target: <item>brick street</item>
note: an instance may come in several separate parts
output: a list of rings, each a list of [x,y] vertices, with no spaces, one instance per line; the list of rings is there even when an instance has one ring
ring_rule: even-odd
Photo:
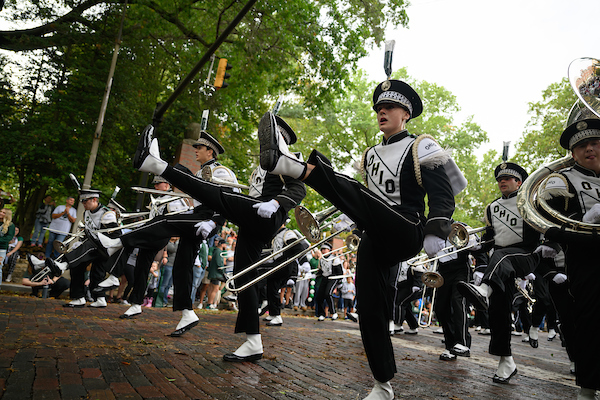
[[[69,309],[61,307],[65,300],[43,299],[3,292],[0,296],[0,386],[3,400],[24,399],[332,399],[361,399],[367,395],[373,383],[361,342],[358,324],[344,320],[317,322],[314,317],[284,315],[283,327],[262,327],[264,358],[256,363],[225,363],[222,359],[223,354],[234,350],[244,341],[244,335],[233,334],[235,312],[197,310],[201,323],[181,338],[167,337],[179,321],[180,315],[169,308],[148,308],[136,319],[122,320],[117,317],[128,308],[114,303],[103,309]],[[540,347],[535,349],[513,336],[513,351],[519,372],[508,385],[495,384],[491,380],[499,359],[487,353],[489,337],[473,333],[472,356],[453,362],[438,361],[439,354],[443,351],[442,336],[432,332],[437,328],[426,328],[415,335],[397,334],[393,338],[398,373],[392,381],[397,399],[567,399],[576,397],[575,377],[569,374],[569,361],[559,339],[549,342],[545,332],[540,333]]]

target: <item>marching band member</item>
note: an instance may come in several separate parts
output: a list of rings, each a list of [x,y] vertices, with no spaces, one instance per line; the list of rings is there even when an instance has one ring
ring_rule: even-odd
[[[489,319],[491,334],[489,353],[500,357],[499,365],[492,380],[497,383],[507,383],[517,372],[517,367],[512,356],[511,347],[512,305],[515,289],[515,277],[529,279],[542,257],[552,257],[557,253],[554,249],[545,245],[539,246],[541,234],[524,221],[517,208],[517,192],[522,183],[528,176],[527,172],[519,165],[509,162],[504,162],[496,167],[494,175],[502,196],[488,205],[485,212],[486,218],[490,225],[483,236],[484,249],[494,248],[480,286],[476,286],[467,282],[458,283],[458,290],[478,309],[489,309]],[[530,331],[530,339],[537,340],[537,330]]]
[[[202,240],[212,234],[225,223],[225,219],[208,207],[195,200],[193,213],[172,215],[162,215],[154,218],[143,226],[131,232],[121,236],[118,241],[111,241],[100,235],[101,240],[112,251],[122,246],[129,248],[149,249],[156,254],[171,237],[180,237],[179,244],[173,265],[173,284],[174,288],[173,311],[182,311],[182,316],[175,330],[169,336],[176,337],[181,336],[198,324],[199,319],[193,309],[193,302],[191,298],[194,262],[197,253]],[[217,157],[225,151],[221,144],[207,132],[202,131],[198,140],[194,145],[196,152],[196,160],[201,164],[201,168],[196,175],[200,180],[202,168],[209,167],[214,172],[214,176],[232,183],[237,183],[237,179],[232,171],[217,162]],[[142,311],[141,305],[147,277],[142,268],[129,301],[133,305],[124,313],[123,318],[130,318],[139,315]],[[187,204],[182,199],[165,204],[169,212],[177,211],[183,208],[187,208]],[[170,185],[164,177],[156,176],[154,182],[163,182]],[[181,208],[171,209],[171,204],[181,204]],[[232,191],[239,191],[239,189],[226,189]],[[177,166],[182,170],[186,167]],[[137,289],[139,285],[142,289]]]
[[[447,241],[445,246],[450,248],[437,254],[441,257],[438,262],[438,271],[443,279],[443,285],[437,289],[434,307],[435,314],[443,329],[445,350],[440,356],[440,360],[447,361],[455,361],[458,356],[470,358],[471,336],[468,330],[469,324],[467,300],[458,292],[458,283],[462,281],[468,281],[471,273],[471,266],[470,255],[476,258],[477,264],[487,264],[487,255],[476,251],[481,248],[475,236],[471,235],[465,250],[452,254],[447,254],[457,250],[451,247],[451,243]]]
[[[64,255],[64,261],[56,261],[50,258],[46,258],[46,265],[51,269],[54,276],[59,276],[69,268],[71,277],[70,290],[71,301],[62,306],[76,308],[84,307],[86,303],[85,292],[85,274],[87,266],[92,263],[90,274],[90,283],[89,287],[92,291],[105,276],[107,270],[111,270],[118,261],[122,251],[116,253],[109,257],[96,249],[93,237],[99,229],[115,229],[109,236],[116,236],[120,233],[115,212],[99,203],[100,190],[82,189],[80,193],[80,199],[85,209],[83,217],[86,239],[82,241],[80,245]],[[95,294],[96,300],[88,306],[92,307],[107,307],[106,299],[103,294]]]
[[[450,218],[454,210],[454,195],[466,187],[466,181],[452,160],[450,152],[445,151],[433,140],[427,137],[414,146],[416,138],[408,133],[405,126],[409,119],[418,117],[422,111],[422,103],[417,93],[406,83],[396,80],[386,80],[374,90],[373,107],[377,114],[377,121],[383,134],[382,142],[366,151],[363,164],[368,187],[349,177],[335,172],[325,156],[314,149],[306,163],[299,161],[289,151],[271,113],[266,113],[259,126],[259,138],[261,142],[261,166],[272,174],[280,174],[300,179],[313,188],[349,217],[364,232],[358,251],[356,282],[361,333],[367,357],[376,382],[367,399],[392,399],[394,395],[390,382],[396,371],[392,345],[388,331],[391,309],[386,289],[391,267],[418,254],[423,245],[430,256],[438,252],[450,229]],[[457,179],[454,192],[448,173],[451,169]],[[429,216],[425,217],[425,194],[429,198]]]
[[[341,259],[331,252],[332,248],[331,243],[325,242],[320,247],[321,256],[319,260],[319,269],[317,273],[317,280],[320,276],[320,282],[316,290],[315,299],[315,315],[319,321],[324,321],[326,316],[326,307],[333,321],[338,318],[332,291],[341,283],[341,278],[333,279],[329,279],[329,277],[343,275],[342,267],[343,263]]]
[[[594,399],[596,391],[600,388],[600,364],[598,360],[600,353],[600,343],[595,337],[595,332],[586,325],[591,321],[597,321],[600,316],[600,297],[598,293],[598,283],[600,279],[600,259],[594,250],[599,244],[598,236],[565,232],[559,228],[551,227],[546,233],[547,238],[563,244],[565,248],[566,274],[574,300],[574,306],[571,310],[575,326],[572,350],[575,363],[576,382],[581,388],[578,399]],[[560,145],[571,152],[575,165],[550,176],[545,183],[546,194],[555,198],[548,201],[553,208],[572,219],[595,224],[600,223],[600,119],[588,118],[574,122],[564,130],[560,138]]]
[[[403,332],[411,335],[418,334],[419,322],[412,311],[412,303],[416,300],[420,300],[423,294],[424,286],[421,280],[423,270],[410,266],[404,261],[398,265],[397,272],[392,272],[391,278],[394,278],[392,283],[394,288],[392,295],[393,312],[389,327],[389,331],[390,335]],[[404,332],[403,321],[407,322],[409,329]],[[392,271],[396,271],[395,266]]]
[[[267,277],[267,296],[269,316],[269,320],[266,325],[271,326],[281,326],[283,322],[281,315],[281,303],[279,293],[286,286],[294,284],[298,274],[298,269],[300,261],[304,264],[306,256],[302,256],[299,260],[292,261],[285,267]],[[294,231],[282,225],[281,229],[278,231],[272,241],[272,251],[274,253],[289,245],[299,239],[299,235]],[[307,248],[303,242],[299,242],[279,255],[274,258],[273,265],[275,267],[279,264],[297,256],[303,250]]]
[[[239,227],[239,231],[234,263],[234,274],[243,270],[257,261],[260,257],[263,246],[268,243],[287,218],[289,210],[299,204],[306,194],[304,184],[296,179],[268,174],[259,167],[254,171],[249,195],[234,193],[219,185],[197,178],[170,166],[160,158],[157,138],[153,138],[153,126],[148,126],[142,134],[134,159],[134,166],[143,172],[151,172],[162,176],[178,188],[217,212]],[[224,355],[224,361],[254,361],[262,358],[263,349],[259,326],[259,306],[258,291],[255,284],[238,294],[239,312],[237,316],[235,333],[246,333],[246,341],[236,351]],[[285,133],[287,144],[294,144],[297,136],[283,120],[278,119],[279,126]],[[252,272],[236,280],[236,285],[242,285],[256,277]]]

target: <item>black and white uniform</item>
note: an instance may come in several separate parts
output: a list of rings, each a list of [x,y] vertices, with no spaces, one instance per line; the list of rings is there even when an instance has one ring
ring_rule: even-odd
[[[457,250],[451,247],[451,242],[446,241],[445,247],[450,247],[449,249],[438,253],[441,257],[438,262],[438,271],[444,280],[443,285],[437,289],[434,307],[435,314],[443,329],[445,348],[450,351],[456,343],[471,348],[471,336],[468,330],[469,322],[468,302],[458,291],[457,284],[462,281],[469,281],[471,273],[471,267],[470,254],[474,257],[479,264],[483,263],[487,264],[487,255],[475,250],[474,236],[471,236],[471,240],[467,246],[474,245],[469,249],[453,254],[447,254]]]
[[[293,261],[267,278],[267,295],[269,316],[275,316],[280,315],[281,308],[280,303],[279,290],[285,286],[288,280],[296,280],[298,275],[299,263],[303,261],[307,256],[303,256]],[[274,253],[281,250],[284,247],[298,240],[300,237],[296,232],[287,228],[281,228],[274,237],[272,243],[272,249]],[[307,247],[303,240],[274,258],[273,266],[275,266],[294,258]]]
[[[173,285],[174,289],[173,306],[173,311],[193,309],[193,301],[191,297],[194,261],[203,238],[196,235],[197,228],[195,226],[199,221],[213,220],[218,229],[225,223],[225,219],[197,201],[194,202],[194,209],[192,213],[179,212],[189,207],[183,198],[164,204],[158,212],[159,216],[155,217],[143,226],[120,237],[124,246],[130,248],[139,248],[140,252],[137,258],[135,272],[135,284],[129,301],[133,304],[141,304],[146,290],[148,273],[155,255],[165,247],[171,237],[180,237],[179,244],[173,265]],[[213,172],[213,176],[230,182],[237,183],[237,178],[233,172],[212,159],[202,165],[196,175],[200,180],[202,168],[209,166]],[[180,164],[177,168],[190,174],[192,173]],[[159,199],[173,196],[166,195]]]
[[[391,293],[393,297],[392,304],[394,304],[392,319],[396,325],[402,325],[405,320],[411,330],[419,328],[419,322],[412,311],[412,302],[421,298],[423,294],[424,286],[421,279],[423,273],[417,269],[410,266],[404,261],[399,264],[397,268],[393,267],[392,271],[397,271],[393,276],[394,280],[392,283],[393,289]]]
[[[434,141],[427,139],[420,142],[418,155],[422,186],[418,183],[412,149],[415,138],[403,130],[377,145],[367,150],[363,163],[368,187],[345,175],[335,172],[325,156],[314,149],[307,162],[316,166],[305,180],[306,184],[312,187],[355,222],[363,233],[357,257],[356,285],[360,327],[366,354],[375,379],[381,382],[388,382],[396,372],[396,368],[391,340],[388,331],[392,308],[386,288],[390,279],[390,271],[393,266],[416,255],[422,247],[424,236],[429,233],[445,239],[450,231],[450,219],[454,209],[454,192],[445,168],[451,157],[429,164],[426,157],[421,157],[421,147],[443,151]],[[425,203],[424,198],[427,193],[429,201],[429,216],[425,216]]]
[[[85,238],[80,245],[64,255],[64,260],[67,261],[71,276],[70,293],[70,299],[78,299],[85,296],[85,273],[88,265],[92,263],[89,276],[90,282],[89,289],[93,290],[104,278],[106,271],[110,271],[118,262],[119,258],[125,250],[121,249],[106,260],[98,251],[94,243]],[[118,228],[117,218],[116,213],[105,206],[99,204],[97,208],[93,210],[85,210],[83,217],[83,222],[86,229],[93,234],[99,229]],[[108,235],[114,238],[120,234],[120,230],[115,230]]]
[[[289,210],[299,204],[306,194],[305,184],[296,179],[271,175],[259,168],[257,172],[252,174],[251,195],[236,193],[223,187],[190,175],[172,167],[168,166],[162,176],[175,186],[199,201],[239,227],[237,243],[234,259],[234,274],[248,267],[259,259],[264,245],[270,242],[274,235],[286,220]],[[259,307],[258,291],[255,285],[238,294],[239,312],[237,318],[235,333],[244,332],[248,334],[259,334],[258,306]],[[259,203],[269,201],[273,199],[278,200],[280,207],[268,220],[259,216],[253,206]],[[255,278],[255,273],[249,273],[236,281],[236,285],[241,285]]]
[[[325,317],[325,312],[324,305],[327,306],[331,315],[337,313],[333,296],[333,292],[341,283],[341,278],[330,279],[330,277],[343,275],[343,262],[341,258],[330,253],[322,256],[319,261],[319,270],[316,276],[321,278],[315,296],[316,310],[314,315],[318,317],[322,316]]]
[[[490,241],[484,247],[487,251],[490,247],[494,249],[483,277],[482,281],[493,288],[488,311],[491,334],[489,349],[490,354],[501,356],[511,356],[511,327],[512,321],[511,312],[515,289],[515,277],[523,278],[534,271],[541,258],[539,253],[533,253],[540,243],[540,233],[527,224],[518,211],[517,206],[517,190],[507,196],[503,196],[490,203],[486,209],[486,217],[490,225],[483,237],[484,242]]]
[[[579,386],[587,388],[600,389],[600,364],[598,360],[600,353],[600,344],[595,335],[596,331],[590,328],[589,323],[600,319],[600,295],[598,289],[598,283],[600,279],[600,260],[597,249],[600,244],[600,240],[597,234],[592,235],[562,232],[559,228],[550,228],[546,233],[546,238],[561,243],[565,250],[566,273],[570,290],[574,300],[574,307],[569,310],[573,315],[574,331],[571,349],[576,366],[576,381]],[[554,185],[544,185],[554,199],[549,200],[549,204],[556,210],[572,219],[581,220],[583,216],[594,205],[600,203],[600,176],[591,171],[577,164],[573,167],[564,170],[559,173],[566,179],[567,184],[554,178]],[[567,345],[570,340],[567,335]],[[553,179],[552,175],[548,180]]]

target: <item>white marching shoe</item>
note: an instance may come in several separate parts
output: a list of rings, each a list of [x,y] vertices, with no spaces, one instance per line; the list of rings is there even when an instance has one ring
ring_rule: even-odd
[[[158,142],[153,136],[154,127],[152,125],[148,125],[141,134],[140,140],[134,156],[133,166],[142,172],[147,172],[159,175],[163,173],[168,164],[160,158]]]
[[[246,337],[247,339],[235,352],[226,354],[223,357],[224,361],[235,362],[254,361],[261,360],[263,353],[263,349],[262,342],[260,334],[247,334]]]
[[[182,317],[176,328],[176,330],[169,335],[172,337],[179,337],[181,336],[194,327],[199,324],[199,319],[193,309],[183,309],[182,312]]]
[[[388,382],[383,383],[376,380],[373,388],[370,394],[363,400],[390,400],[394,399],[394,393],[390,383]]]
[[[517,372],[517,367],[512,356],[501,356],[497,371],[493,378],[493,382],[498,383],[507,384],[510,380]]]
[[[120,282],[118,278],[117,277],[113,275],[108,275],[110,276],[103,281],[98,284],[98,288],[99,286],[105,290],[108,288],[117,288],[120,286]]]
[[[103,247],[105,248],[109,256],[111,256],[123,247],[122,242],[120,238],[113,239],[99,232],[97,234],[98,239]]]
[[[272,174],[289,176],[298,179],[304,177],[307,167],[306,163],[299,160],[289,149],[277,125],[275,117],[270,111],[263,115],[259,124],[258,131],[260,146],[260,167]]]
[[[98,308],[102,308],[107,307],[107,303],[105,297],[99,297],[95,300],[97,301],[92,302],[88,307]]]
[[[280,326],[284,323],[283,322],[281,315],[278,315],[274,317],[265,324],[268,326]]]
[[[142,313],[142,309],[140,304],[132,304],[125,313],[120,316],[119,318],[124,319],[128,319],[133,318],[141,314]]]

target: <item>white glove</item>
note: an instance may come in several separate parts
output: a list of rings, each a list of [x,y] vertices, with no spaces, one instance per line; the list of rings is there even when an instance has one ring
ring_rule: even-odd
[[[559,273],[554,276],[553,280],[556,284],[560,284],[564,283],[567,279],[567,277],[566,275],[562,273]]]
[[[412,292],[414,293],[420,291],[418,290],[422,290],[417,286],[413,286],[412,288]]]
[[[587,223],[600,223],[600,204],[595,204],[590,210],[585,213],[582,219],[582,222]]]
[[[206,220],[208,221],[202,221],[195,224],[194,227],[197,228],[196,232],[196,236],[198,236],[202,235],[202,236],[205,240],[209,234],[216,228],[216,224],[215,222],[211,220]]]
[[[296,282],[292,279],[288,279],[286,283],[286,286],[293,286],[295,283]]]
[[[525,291],[527,291],[527,285],[528,281],[525,279],[521,280],[520,280],[518,284],[521,289]]]
[[[344,214],[342,214],[334,221],[333,228],[336,232],[339,231],[351,231],[351,226],[355,224],[354,223],[349,217]]]
[[[539,245],[534,252],[535,253],[539,253],[541,252],[542,257],[545,258],[552,258],[556,257],[557,253],[557,251],[553,248],[549,246],[545,245]]]
[[[273,199],[268,202],[264,202],[255,204],[252,207],[257,209],[257,213],[260,217],[265,218],[271,218],[272,215],[278,210],[280,206],[278,202],[274,199]]]
[[[445,240],[440,238],[437,236],[429,234],[424,237],[423,247],[425,251],[429,258],[433,258],[438,252],[444,248],[445,244]]]
[[[530,273],[523,278],[529,281],[534,281],[536,279],[536,275],[534,273]]]
[[[473,273],[474,280],[474,284],[475,286],[479,286],[481,285],[484,274],[483,272],[477,271]]]

